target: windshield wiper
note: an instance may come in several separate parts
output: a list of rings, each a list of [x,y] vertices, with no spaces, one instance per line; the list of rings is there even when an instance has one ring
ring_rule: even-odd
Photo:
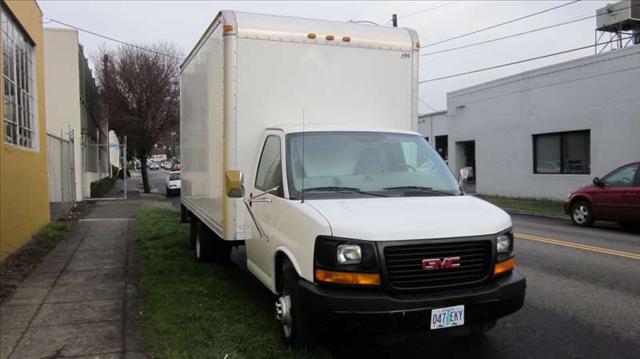
[[[365,191],[355,187],[333,186],[319,186],[321,187],[304,188],[303,191],[306,192],[315,191],[338,192],[353,192],[368,195],[380,197],[387,197],[386,195]]]
[[[433,193],[450,196],[455,195],[455,193],[453,193],[445,191],[433,189],[432,187],[420,186],[409,185],[405,186],[399,186],[382,188],[385,190],[404,190],[408,191],[412,190],[417,191],[421,191]]]

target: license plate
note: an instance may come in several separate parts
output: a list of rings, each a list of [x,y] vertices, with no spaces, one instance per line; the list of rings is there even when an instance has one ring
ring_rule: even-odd
[[[431,330],[438,329],[460,326],[464,324],[464,305],[459,305],[443,308],[439,308],[431,310],[431,317],[430,328]]]

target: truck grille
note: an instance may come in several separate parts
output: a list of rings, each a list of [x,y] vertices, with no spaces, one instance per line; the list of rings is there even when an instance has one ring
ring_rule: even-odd
[[[400,245],[389,245],[384,248],[384,254],[389,282],[394,289],[405,290],[410,289],[414,290],[465,285],[480,281],[486,277],[491,267],[492,245],[491,240],[474,240],[476,241],[427,243]],[[460,257],[459,267],[429,271],[422,268],[422,260],[436,258],[441,259],[450,257]]]

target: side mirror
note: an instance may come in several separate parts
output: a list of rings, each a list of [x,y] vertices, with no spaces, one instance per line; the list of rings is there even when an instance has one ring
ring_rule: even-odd
[[[596,186],[600,187],[604,187],[605,184],[604,183],[599,177],[595,177],[593,180],[593,182]]]
[[[230,170],[225,172],[225,192],[228,197],[233,198],[240,198],[244,197],[244,181],[242,172],[238,170]]]

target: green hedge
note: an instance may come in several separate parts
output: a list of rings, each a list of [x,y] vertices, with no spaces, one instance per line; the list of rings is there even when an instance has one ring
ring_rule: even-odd
[[[101,198],[112,189],[116,181],[117,177],[115,175],[111,177],[107,177],[90,183],[90,196],[93,198]]]

